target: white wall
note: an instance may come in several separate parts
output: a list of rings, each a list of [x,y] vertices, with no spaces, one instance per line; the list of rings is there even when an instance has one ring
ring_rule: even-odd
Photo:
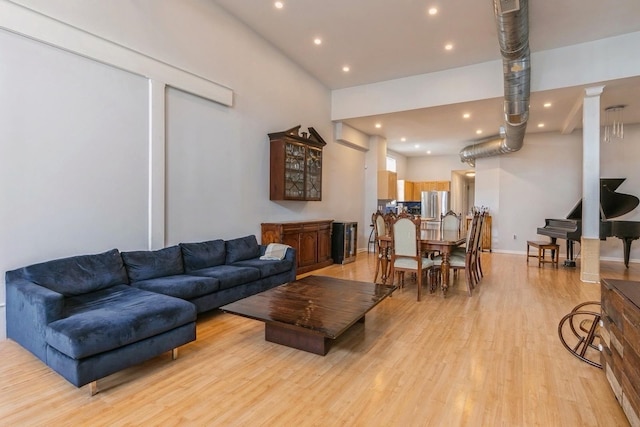
[[[523,148],[516,153],[476,160],[475,205],[488,207],[493,218],[492,237],[493,250],[499,252],[522,253],[526,250],[526,240],[547,239],[536,233],[537,228],[544,226],[547,218],[564,218],[581,198],[582,184],[582,134],[578,130],[572,134],[542,133],[527,135]],[[640,156],[640,125],[626,125],[625,130],[625,140],[600,146],[601,176],[607,178],[627,178],[617,191],[640,197],[640,170],[637,166],[637,160]],[[407,175],[409,180],[449,180],[451,170],[461,169],[458,156],[409,157]],[[601,259],[622,261],[623,257],[622,242],[615,237],[601,242]],[[613,219],[640,221],[640,206],[627,215]],[[640,245],[637,241],[632,245],[631,258],[632,262],[640,262]],[[559,240],[563,257],[566,249],[564,240]],[[575,248],[579,256],[579,244]]]
[[[232,108],[168,87],[164,99],[151,105],[165,107],[166,134],[161,137],[167,168],[150,172],[151,156],[149,146],[149,89],[147,79],[0,29],[0,49],[3,53],[3,65],[0,69],[0,196],[0,270],[4,271],[51,258],[101,251],[116,247],[122,250],[145,249],[150,245],[149,219],[161,220],[160,234],[166,244],[260,233],[260,222],[319,218],[359,220],[364,209],[365,152],[332,141],[329,90],[212,3],[204,0],[122,2],[115,8],[108,2],[21,1],[57,19],[181,69],[190,71],[234,90]],[[324,151],[323,202],[270,202],[268,192],[268,134],[298,125],[315,128],[328,143]],[[0,284],[0,337],[4,337],[4,275]],[[365,248],[368,224],[360,224],[359,246]],[[163,214],[150,212],[159,199],[165,205]],[[164,188],[150,196],[150,183]]]
[[[569,135],[550,133],[527,135],[523,149],[518,152],[493,158],[477,160],[476,191],[475,204],[490,207],[493,218],[493,247],[495,251],[520,253],[526,251],[526,240],[547,238],[536,234],[536,229],[544,226],[546,218],[564,218],[581,198],[582,136],[579,131]],[[607,178],[627,178],[617,192],[640,196],[640,172],[637,167],[637,160],[640,156],[640,125],[626,126],[625,139],[617,143],[601,144],[601,176]],[[621,261],[623,257],[622,242],[615,237],[601,242],[601,259]],[[628,214],[612,220],[623,220],[640,221],[640,207]],[[632,245],[631,261],[640,262],[640,244]],[[564,241],[559,241],[564,256]],[[576,248],[579,255],[579,244]]]
[[[451,170],[460,170],[467,169],[468,165],[462,164],[458,155],[451,156],[432,156],[408,157],[406,179],[410,181],[433,181],[440,180],[451,181]]]

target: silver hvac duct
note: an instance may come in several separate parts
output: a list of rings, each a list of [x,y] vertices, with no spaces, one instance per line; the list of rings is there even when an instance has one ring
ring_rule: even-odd
[[[522,148],[529,112],[530,84],[530,65],[528,13],[528,0],[493,0],[495,16],[501,53],[503,58],[504,98],[505,130],[499,136],[479,141],[462,149],[460,153],[461,161],[475,166],[475,158],[489,157],[516,151]]]

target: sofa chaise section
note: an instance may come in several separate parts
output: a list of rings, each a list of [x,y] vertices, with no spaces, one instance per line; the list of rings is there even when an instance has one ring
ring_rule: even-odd
[[[92,394],[96,390],[94,381],[195,340],[196,307],[183,299],[131,287],[120,253],[117,248],[100,254],[78,256],[50,261],[6,272],[7,304],[7,336],[20,344],[78,388],[92,382]]]

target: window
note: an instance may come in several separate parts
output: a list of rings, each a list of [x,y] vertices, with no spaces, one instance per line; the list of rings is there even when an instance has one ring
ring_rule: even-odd
[[[396,167],[396,159],[388,156],[386,158],[386,170],[394,172],[397,172]]]

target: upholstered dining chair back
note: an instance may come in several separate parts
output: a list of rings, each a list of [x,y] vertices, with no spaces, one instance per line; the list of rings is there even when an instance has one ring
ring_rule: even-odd
[[[479,219],[479,214],[474,214],[471,222],[470,229],[468,230],[465,247],[465,251],[472,251],[474,245],[476,241],[478,229]]]
[[[376,236],[384,236],[388,234],[385,218],[383,214],[379,211],[377,211],[377,212],[373,214],[373,222],[375,229]]]
[[[442,230],[449,231],[460,231],[461,225],[461,215],[457,215],[452,211],[448,211],[447,213],[441,216],[441,224]]]
[[[418,293],[417,298],[419,302],[421,300],[422,286],[422,279],[424,274],[433,267],[434,263],[431,259],[423,257],[420,248],[420,227],[421,219],[405,213],[401,213],[391,224],[391,232],[393,243],[393,248],[391,258],[391,274],[393,284],[395,272],[401,273],[400,287],[403,287],[404,281],[404,271],[416,273]]]
[[[393,224],[393,231],[394,251],[396,256],[400,256],[417,257],[418,251],[418,238],[419,222],[417,225],[415,220],[408,216],[399,216]]]

